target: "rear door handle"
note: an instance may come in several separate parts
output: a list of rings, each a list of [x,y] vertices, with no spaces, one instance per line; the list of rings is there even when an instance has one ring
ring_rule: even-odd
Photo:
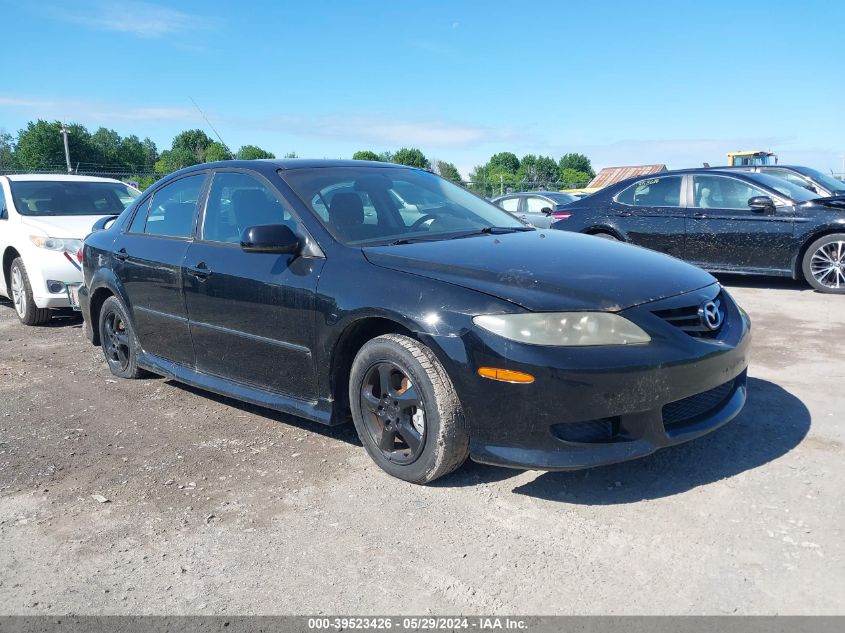
[[[703,219],[707,218],[707,215],[703,213],[696,213],[691,216],[695,219]]]
[[[619,217],[629,217],[633,215],[634,214],[630,211],[620,211],[615,214]]]
[[[124,261],[128,258],[128,254],[125,248],[121,248],[121,249],[114,253],[114,257],[120,261]]]
[[[205,280],[211,272],[205,262],[199,262],[196,266],[187,268],[187,273],[201,281]]]

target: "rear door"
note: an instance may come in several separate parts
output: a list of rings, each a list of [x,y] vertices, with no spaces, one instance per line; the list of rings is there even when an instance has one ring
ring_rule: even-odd
[[[186,366],[194,366],[194,356],[182,287],[182,265],[192,238],[198,201],[202,196],[207,176],[204,172],[183,177],[160,188],[138,208],[127,231],[115,240],[115,271],[125,290],[141,346],[146,352]]]
[[[629,242],[682,258],[684,251],[686,209],[682,206],[683,176],[679,175],[666,176],[645,178],[629,186],[615,197],[611,214],[615,216],[615,223],[624,233]]]
[[[793,246],[794,211],[792,206],[768,191],[757,187],[750,182],[726,175],[708,174],[691,175],[691,206],[687,224],[686,259],[711,270],[790,271]],[[748,200],[756,196],[768,196],[775,201],[776,207],[774,213],[763,213],[749,209]]]
[[[196,240],[188,249],[183,281],[191,333],[196,351],[196,370],[253,386],[306,399],[316,399],[316,371],[313,358],[316,286],[325,259],[296,255],[243,252],[240,247],[240,234],[249,226],[286,223],[299,237],[308,238],[304,228],[272,185],[253,172],[226,170],[214,174]]]
[[[522,219],[528,222],[538,228],[549,228],[551,224],[554,220],[551,216],[551,212],[556,208],[556,204],[544,197],[532,195],[528,195],[524,197],[524,203]],[[550,213],[543,213],[544,208]]]

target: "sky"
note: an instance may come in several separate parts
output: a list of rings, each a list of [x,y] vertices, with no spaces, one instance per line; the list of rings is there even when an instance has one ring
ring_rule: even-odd
[[[595,2],[401,1],[191,1],[89,0],[25,2],[2,0],[5,60],[0,91],[0,128],[15,134],[34,118],[82,123],[92,131],[101,126],[153,139],[161,151],[183,129],[202,128],[214,135],[192,101],[197,103],[230,148],[253,143],[280,156],[292,151],[301,157],[346,158],[359,149],[395,150],[403,146],[419,147],[428,157],[455,163],[463,175],[498,151],[552,155],[581,151],[595,166],[665,163],[671,168],[724,164],[727,151],[753,149],[774,150],[783,162],[842,172],[845,149],[845,47],[842,36],[845,2],[820,0]]]

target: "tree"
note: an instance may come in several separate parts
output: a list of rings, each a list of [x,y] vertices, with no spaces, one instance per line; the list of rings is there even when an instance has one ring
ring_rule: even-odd
[[[404,165],[425,169],[430,169],[431,167],[430,161],[426,158],[422,151],[416,148],[407,148],[403,147],[392,156],[392,162]]]
[[[585,187],[594,176],[589,173],[569,168],[565,168],[560,171],[560,180],[562,185],[567,188]]]
[[[276,155],[254,145],[243,145],[238,151],[236,157],[240,160],[274,159]]]
[[[147,170],[147,153],[143,142],[136,135],[131,135],[120,140],[117,154],[118,158],[117,163],[126,170],[133,171],[143,171]],[[152,164],[148,167],[152,169]]]
[[[58,121],[52,122],[40,120],[34,122],[29,122],[26,129],[19,131],[18,142],[15,152],[17,161],[22,168],[33,171],[59,168],[65,166],[65,158],[62,134],[62,123]],[[67,124],[69,152],[72,166],[100,164],[101,160],[91,141],[91,135],[85,127],[78,124]]]
[[[437,174],[444,178],[453,182],[461,182],[462,180],[460,173],[453,163],[437,160],[434,164],[434,169]]]
[[[378,161],[382,161],[382,157],[378,154],[373,151],[369,150],[359,150],[354,153],[352,157],[353,160],[361,160]]]
[[[558,164],[553,158],[546,156],[536,156],[532,154],[524,157],[520,162],[520,166],[517,174],[521,180],[531,184],[544,184],[552,182],[557,182],[559,178],[559,169]]]
[[[518,171],[520,164],[519,160],[516,155],[511,152],[502,152],[492,155],[487,164],[488,170],[498,172],[514,174]]]
[[[197,164],[205,161],[205,154],[207,149],[213,142],[211,138],[200,129],[195,129],[182,132],[174,138],[171,148],[172,152],[178,152],[186,158],[189,154],[193,156],[194,162],[188,164]]]
[[[17,163],[15,155],[15,147],[14,140],[11,134],[4,130],[0,130],[0,170],[9,170],[17,168]]]
[[[228,149],[223,144],[216,142],[211,142],[205,150],[204,162],[212,162],[228,160],[232,157]]]
[[[564,180],[562,174],[565,169],[571,169],[575,171],[584,173],[588,175],[590,179],[596,176],[591,164],[589,158],[582,154],[576,153],[568,153],[561,158],[559,162],[559,168],[561,172],[561,179]]]
[[[153,170],[155,163],[158,159],[158,151],[156,145],[150,138],[146,137],[142,142],[142,144],[144,155],[144,161],[143,165],[146,170]]]

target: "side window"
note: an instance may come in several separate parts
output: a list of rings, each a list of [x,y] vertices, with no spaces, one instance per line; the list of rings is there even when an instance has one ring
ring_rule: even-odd
[[[769,193],[744,181],[724,176],[696,175],[693,179],[693,194],[694,206],[698,208],[720,208],[727,209],[748,210],[748,200],[755,196],[769,196]]]
[[[553,208],[554,206],[552,203],[542,198],[536,197],[528,197],[526,200],[526,211],[529,213],[533,213],[537,214],[541,213],[543,208]]]
[[[8,219],[8,213],[7,209],[5,193],[3,190],[2,186],[0,186],[0,220],[4,220]]]
[[[161,188],[154,193],[146,214],[146,221],[141,232],[139,217],[144,214],[141,209],[133,220],[130,230],[151,235],[185,238],[191,237],[194,220],[196,206],[205,178],[205,174],[198,174],[180,179]]]
[[[781,178],[791,183],[807,189],[811,189],[812,185],[808,180],[794,173],[781,169],[762,169],[761,172],[767,174]]]
[[[518,212],[519,202],[519,197],[512,197],[510,198],[506,198],[499,201],[498,204],[502,209],[511,213],[515,213]]]
[[[633,206],[662,207],[679,207],[682,180],[681,176],[669,176],[660,178],[651,178],[637,182],[616,196],[617,202]]]
[[[239,243],[242,232],[250,226],[275,224],[287,224],[293,231],[297,230],[295,222],[270,189],[260,180],[244,173],[228,172],[219,172],[214,175],[204,216],[201,234],[203,240],[230,243]]]
[[[133,218],[129,228],[129,232],[134,233],[143,233],[144,227],[146,220],[150,202],[150,197],[144,201],[142,201]]]

